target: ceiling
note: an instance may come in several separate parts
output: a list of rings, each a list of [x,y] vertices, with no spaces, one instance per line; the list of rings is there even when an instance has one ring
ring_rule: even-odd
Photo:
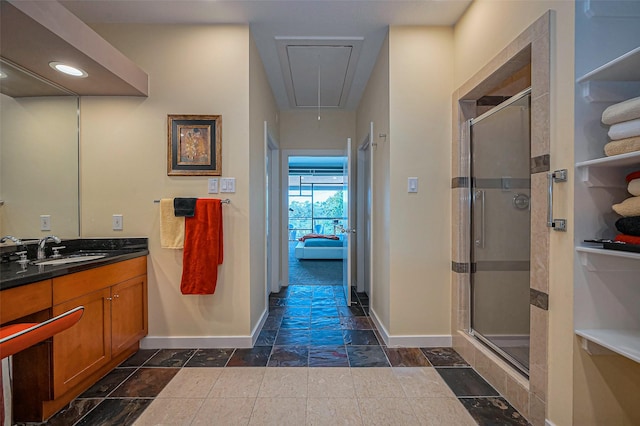
[[[0,5],[0,70],[3,74],[0,78],[0,93],[13,97],[77,95],[147,96],[148,84],[147,74],[62,5],[54,1],[1,0]],[[54,70],[49,62],[62,59],[67,63],[83,69],[88,75],[84,78],[74,78]]]
[[[388,25],[410,25],[451,26],[460,18],[472,0],[283,0],[276,1],[264,0],[61,0],[63,5],[87,24],[101,23],[245,24],[249,24],[279,108],[283,110],[302,108],[337,108],[353,110],[357,107],[387,32]]]

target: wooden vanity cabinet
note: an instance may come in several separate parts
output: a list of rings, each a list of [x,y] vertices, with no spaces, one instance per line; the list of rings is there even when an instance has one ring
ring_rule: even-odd
[[[53,337],[53,378],[54,398],[58,398],[77,387],[114,360],[119,360],[118,356],[133,346],[137,349],[138,342],[147,332],[146,258],[143,257],[53,279],[53,316],[57,315],[79,306],[86,307],[83,316],[77,325]]]
[[[49,352],[41,354],[37,368],[49,370],[50,384],[48,396],[39,400],[36,404],[28,404],[15,410],[15,421],[43,421],[50,417],[83,392],[127,358],[139,349],[139,340],[147,334],[147,291],[146,256],[136,258],[52,279],[52,315],[56,316],[78,306],[84,306],[83,316],[77,324],[53,337]],[[27,371],[14,371],[15,381],[28,376]],[[29,400],[30,395],[18,395],[14,394],[14,400],[17,404],[20,399]]]

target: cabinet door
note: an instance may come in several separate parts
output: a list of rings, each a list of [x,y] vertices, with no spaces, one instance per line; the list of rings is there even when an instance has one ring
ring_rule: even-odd
[[[84,306],[83,316],[77,324],[53,337],[53,364],[54,398],[59,397],[75,386],[88,376],[109,362],[111,358],[111,328],[110,324],[111,312],[110,290],[106,288],[68,301],[53,307],[53,316],[58,315],[78,306]]]
[[[112,355],[115,356],[125,349],[136,343],[147,334],[147,289],[146,274],[126,281],[111,287],[112,299],[111,317],[112,325]]]

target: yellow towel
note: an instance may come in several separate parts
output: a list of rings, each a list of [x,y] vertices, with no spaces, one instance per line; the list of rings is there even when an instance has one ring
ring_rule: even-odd
[[[612,207],[615,212],[624,217],[640,216],[640,197],[636,196],[625,199],[622,203],[613,205]]]
[[[173,199],[160,199],[160,227],[161,247],[171,249],[182,249],[184,245],[185,221],[185,217],[176,217],[174,213],[174,208]]]
[[[640,151],[640,137],[631,137],[614,141],[607,143],[604,147],[605,155],[610,156],[617,155],[636,151]]]
[[[640,118],[640,97],[636,97],[610,106],[606,108],[602,115],[602,121],[604,124],[611,125],[635,119]]]

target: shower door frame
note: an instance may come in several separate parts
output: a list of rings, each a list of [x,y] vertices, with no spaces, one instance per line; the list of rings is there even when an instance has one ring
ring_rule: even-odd
[[[521,100],[525,97],[529,96],[529,114],[531,114],[531,100],[532,88],[530,87],[513,96],[486,112],[477,117],[467,120],[464,124],[463,135],[469,157],[467,163],[468,168],[467,173],[469,177],[468,195],[469,221],[469,239],[468,246],[469,250],[470,268],[469,282],[470,288],[468,295],[469,316],[468,333],[505,360],[528,378],[530,373],[530,366],[524,365],[479,332],[473,328],[474,316],[474,277],[475,271],[474,264],[474,247],[473,216],[474,190],[472,168],[472,125],[477,123]],[[531,115],[529,115],[529,151],[527,154],[530,158],[531,148]],[[531,210],[529,207],[529,225],[531,222]],[[529,276],[528,287],[530,287],[531,279]],[[531,184],[529,189],[530,191],[529,196],[531,199]],[[484,234],[481,239],[484,245]],[[528,245],[531,246],[531,237]],[[531,236],[531,229],[529,229],[529,235]],[[531,337],[529,331],[529,343]],[[527,308],[531,309],[528,303]]]

